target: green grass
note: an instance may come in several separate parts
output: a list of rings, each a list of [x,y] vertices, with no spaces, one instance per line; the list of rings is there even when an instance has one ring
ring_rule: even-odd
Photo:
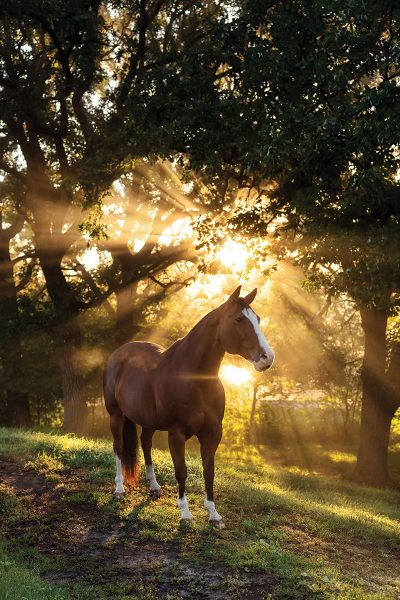
[[[0,510],[5,518],[3,552],[6,574],[0,588],[0,598],[71,598],[78,600],[89,598],[111,598],[115,600],[167,598],[173,600],[181,598],[184,589],[194,597],[209,586],[232,599],[242,598],[258,583],[259,598],[371,599],[400,597],[400,524],[399,517],[400,493],[394,489],[379,490],[355,485],[339,477],[336,464],[352,464],[353,456],[349,452],[314,446],[307,448],[307,468],[301,456],[277,456],[277,450],[248,448],[237,453],[222,446],[217,456],[216,487],[217,507],[228,526],[219,532],[209,527],[202,504],[203,494],[201,462],[196,448],[191,444],[187,457],[188,469],[187,494],[195,522],[189,531],[181,531],[176,503],[176,486],[169,452],[154,449],[155,472],[166,493],[158,502],[151,502],[144,482],[129,492],[121,504],[113,499],[114,460],[110,442],[53,433],[0,429],[0,454],[17,460],[20,478],[31,477],[37,495],[12,487],[0,486]],[[25,586],[29,593],[17,588],[22,571]],[[398,455],[393,453],[392,467],[398,468]]]
[[[41,579],[37,571],[31,570],[16,563],[14,559],[9,556],[2,543],[0,546],[0,570],[1,574],[0,581],[0,600],[64,600],[69,597],[66,591],[48,584]]]
[[[69,597],[66,591],[48,584],[41,579],[37,565],[32,570],[22,565],[13,557],[7,551],[4,541],[0,541],[0,600],[63,600]],[[15,523],[26,518],[27,514],[26,507],[3,482],[0,486],[0,518],[6,518],[11,526]]]

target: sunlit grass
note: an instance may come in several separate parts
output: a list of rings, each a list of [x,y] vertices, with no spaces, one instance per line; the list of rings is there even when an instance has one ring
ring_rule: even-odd
[[[63,461],[64,464],[77,467],[94,465],[98,459],[105,461],[111,464],[112,458],[110,455],[110,443],[105,440],[97,440],[78,437],[73,434],[68,434],[62,435],[57,432],[51,433],[46,433],[38,431],[15,430],[4,428],[0,429],[0,450],[8,454],[28,456],[30,452],[36,456],[43,453]]]
[[[328,457],[331,461],[335,462],[340,462],[355,463],[356,459],[355,455],[352,454],[348,452],[337,451],[327,450],[322,450],[323,454]]]

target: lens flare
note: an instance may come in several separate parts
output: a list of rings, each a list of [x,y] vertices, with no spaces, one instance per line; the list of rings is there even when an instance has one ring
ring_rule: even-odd
[[[242,367],[238,367],[234,365],[228,365],[230,364],[221,366],[220,375],[224,382],[224,383],[234,385],[240,385],[245,383],[249,383],[252,379],[252,376],[248,369]]]

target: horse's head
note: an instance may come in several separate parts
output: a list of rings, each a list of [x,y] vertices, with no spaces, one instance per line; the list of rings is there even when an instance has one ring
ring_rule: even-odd
[[[219,326],[219,339],[222,346],[225,351],[231,354],[236,354],[240,355],[252,363],[254,367],[257,371],[263,371],[270,368],[274,361],[274,353],[267,341],[260,328],[260,319],[250,306],[256,296],[257,288],[243,298],[240,297],[240,292],[241,286],[239,286],[223,306],[223,314]]]

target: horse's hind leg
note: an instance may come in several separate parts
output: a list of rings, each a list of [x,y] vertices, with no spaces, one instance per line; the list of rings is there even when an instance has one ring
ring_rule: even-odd
[[[168,433],[168,438],[169,446],[175,470],[175,474],[179,488],[179,492],[177,504],[181,511],[181,522],[192,522],[193,518],[189,510],[185,493],[185,487],[187,475],[187,469],[185,459],[185,444],[186,438],[182,431],[178,429],[171,429]]]
[[[116,461],[116,473],[115,482],[116,486],[115,493],[115,497],[119,499],[123,497],[125,492],[123,482],[122,465],[121,460],[123,448],[123,431],[124,417],[119,408],[116,408],[110,416],[110,426],[113,437],[113,445]]]
[[[151,493],[156,499],[162,495],[162,490],[156,479],[154,472],[151,455],[152,443],[152,438],[154,433],[154,429],[143,428],[141,435],[141,443],[145,461],[146,474],[146,478],[149,483]]]

